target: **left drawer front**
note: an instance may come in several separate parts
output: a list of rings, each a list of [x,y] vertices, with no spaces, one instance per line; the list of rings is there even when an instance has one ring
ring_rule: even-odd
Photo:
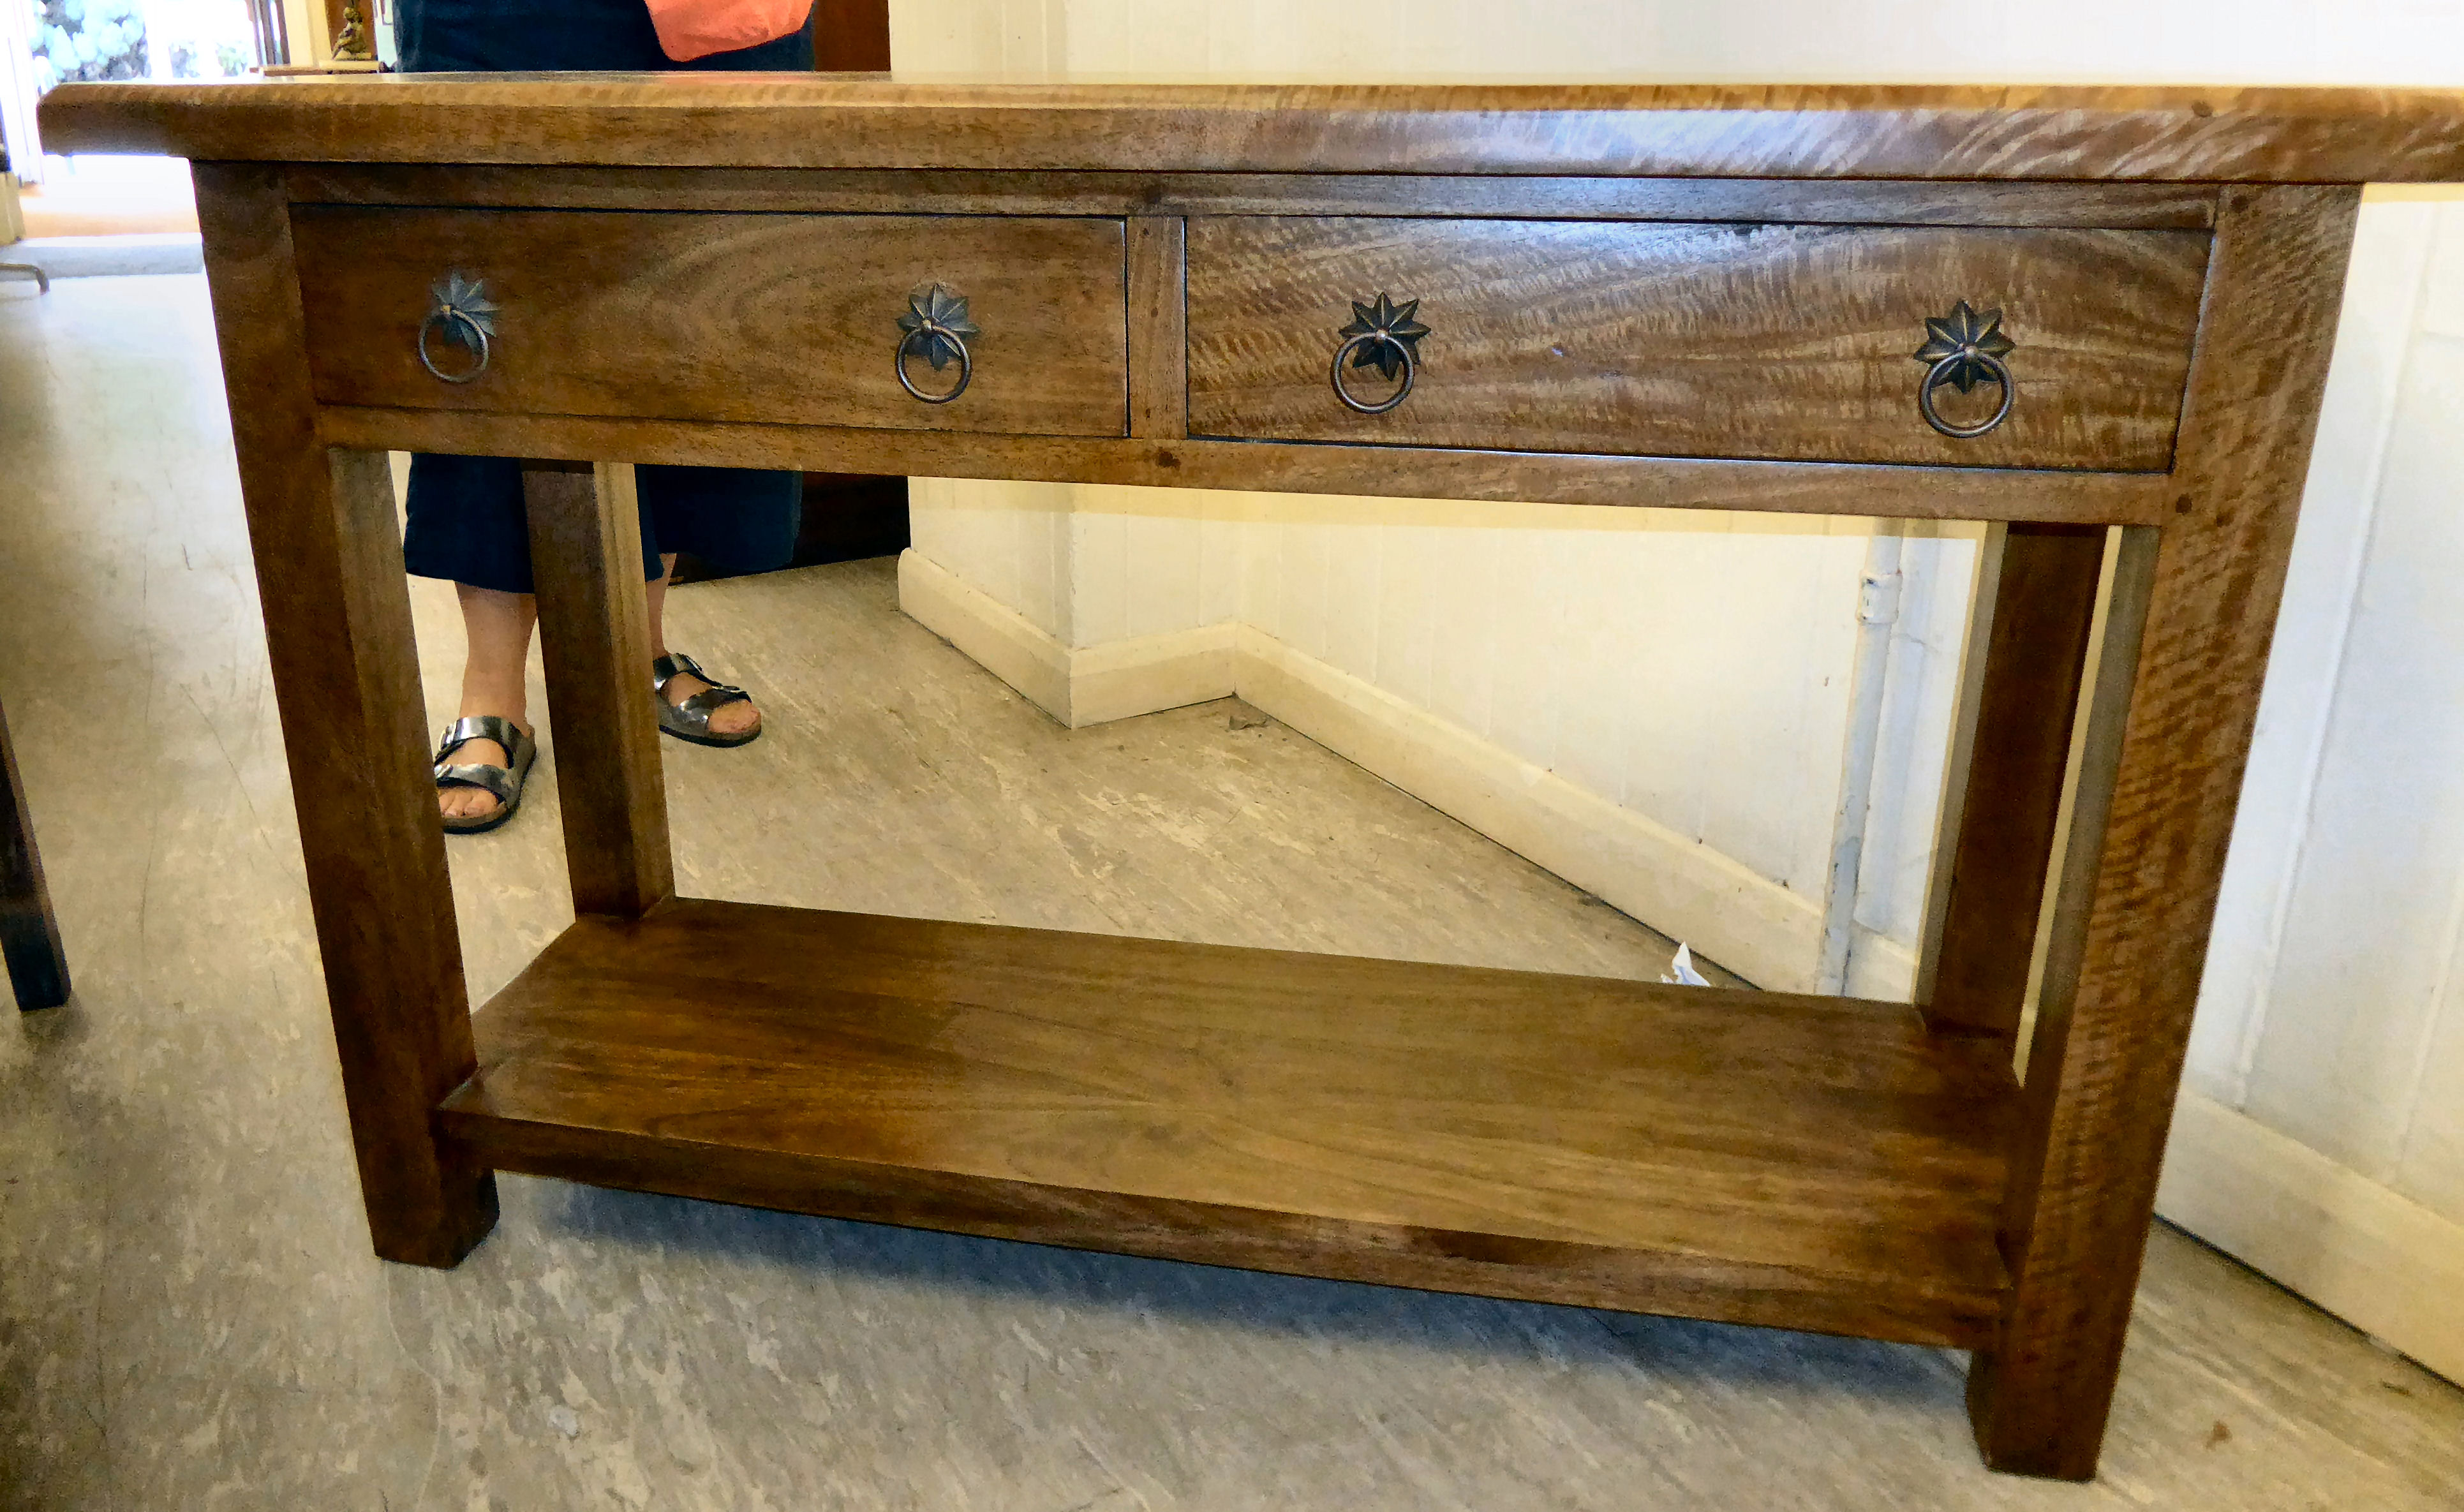
[[[371,208],[308,206],[293,213],[316,395],[326,404],[583,415],[1096,436],[1126,433],[1124,226],[1113,220]],[[971,377],[957,402],[927,404],[901,388],[894,361],[913,296],[936,285],[965,298]],[[434,288],[455,274],[495,306],[486,369],[469,383],[441,382],[419,360],[419,335],[435,305]],[[961,369],[946,346],[938,371],[913,344],[904,371],[922,393],[946,393]],[[432,325],[429,351],[448,373],[468,370],[473,354],[445,337]]]

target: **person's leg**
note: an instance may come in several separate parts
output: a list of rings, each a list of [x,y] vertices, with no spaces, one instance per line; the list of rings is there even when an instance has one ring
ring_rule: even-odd
[[[537,610],[534,596],[456,583],[468,646],[457,717],[495,714],[509,719],[527,734],[533,729],[526,717],[526,668]],[[452,818],[483,818],[501,806],[494,794],[476,788],[456,786],[438,790],[440,813]],[[456,763],[509,766],[512,756],[496,741],[481,738],[468,742],[452,755]]]
[[[508,459],[421,454],[412,460],[407,501],[405,565],[412,575],[454,581],[466,628],[466,666],[457,717],[489,714],[509,718],[527,733],[525,673],[535,614],[518,462]],[[439,790],[440,813],[451,818],[482,819],[501,806],[493,793],[456,785]],[[511,756],[493,740],[476,740],[464,745],[451,758],[458,764],[506,766]]]
[[[654,661],[669,654],[663,631],[663,604],[675,558],[673,553],[660,554],[661,574],[647,583],[650,650]],[[733,735],[755,730],[761,724],[759,707],[748,699],[722,705],[709,713],[709,725],[713,734]],[[681,674],[670,682],[665,693],[671,704],[679,704],[693,694],[707,690],[711,684],[690,674]]]

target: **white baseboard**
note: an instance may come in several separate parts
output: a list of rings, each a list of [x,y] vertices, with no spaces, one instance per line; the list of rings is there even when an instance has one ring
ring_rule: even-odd
[[[2157,1201],[2159,1214],[2447,1378],[2464,1385],[2464,1227],[2208,1096],[2185,1090],[2177,1108]]]
[[[957,647],[1063,724],[1074,729],[1234,694],[1233,625],[1225,624],[1115,642],[1092,648],[1073,648],[911,548],[898,558],[900,608]]]
[[[1904,1002],[1913,1000],[1917,970],[1917,955],[1914,948],[1858,924],[1854,926],[1844,992],[1849,996],[1887,1001]]]
[[[1814,991],[1821,951],[1821,902],[1792,890],[1722,854],[1245,625],[1225,624],[1075,650],[911,549],[899,559],[901,607],[1072,729],[1234,694],[1360,766],[1760,986],[1775,991]],[[1895,978],[1886,960],[1877,967],[1876,983],[1913,978],[1913,962]]]
[[[1308,736],[1508,848],[1755,983],[1771,990],[1811,992],[1818,966],[1822,933],[1821,904],[1759,875],[1727,857],[1245,625],[1236,631],[1235,683],[1241,697]]]
[[[1066,722],[1077,728],[1228,696],[1237,691],[1234,625],[1228,623],[1149,636],[1070,651],[1070,713]]]

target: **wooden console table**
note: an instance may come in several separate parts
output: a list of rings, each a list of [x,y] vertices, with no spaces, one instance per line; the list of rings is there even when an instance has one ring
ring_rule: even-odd
[[[381,1256],[451,1266],[491,1228],[496,1169],[829,1215],[1242,1266],[1917,1341],[1974,1350],[1969,1407],[1987,1462],[2034,1475],[2093,1475],[2126,1326],[2365,180],[2464,179],[2464,96],[2307,91],[920,85],[877,78],[688,75],[64,86],[43,105],[46,138],[67,150],[168,152],[192,158],[242,477],[367,1213]],[[747,906],[673,897],[630,493],[632,461],[1990,520],[1982,638],[1917,1008]],[[430,781],[385,449],[538,457],[528,490],[576,923],[475,1018],[469,1012]],[[2045,888],[2051,940],[2023,1085],[2010,1070]],[[2078,743],[2072,842],[2049,879],[2066,756]]]

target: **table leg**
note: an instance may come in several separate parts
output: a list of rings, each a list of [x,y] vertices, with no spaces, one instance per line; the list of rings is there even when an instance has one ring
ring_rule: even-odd
[[[568,868],[577,913],[638,917],[673,892],[672,865],[655,711],[651,701],[649,640],[633,467],[604,463],[588,469],[544,464],[526,465],[523,477]]]
[[[30,815],[4,716],[0,718],[0,953],[18,1007],[28,1012],[65,1004],[70,993],[69,973],[34,839]]]
[[[1972,1422],[1986,1460],[1997,1469],[2075,1479],[2093,1477],[2120,1364],[2321,394],[2360,191],[2352,186],[2295,186],[2224,189],[2210,276],[2210,327],[2201,334],[2174,472],[2182,487],[2171,525],[2124,530],[2098,669],[2080,736],[2081,758],[2011,1165],[2001,1238],[2013,1289],[1996,1343],[1976,1356],[1969,1386]]]
[[[376,1253],[388,1260],[449,1267],[488,1233],[497,1214],[493,1172],[439,1133],[434,1108],[474,1070],[474,1052],[455,920],[435,801],[395,500],[384,454],[330,450],[319,442],[280,168],[199,163],[194,175],[245,503],[309,887],[365,1207]]]
[[[1935,1028],[1978,1031],[2012,1040],[2020,1025],[2034,943],[2054,845],[2077,705],[2105,548],[2104,527],[2013,523],[2001,543],[1959,817],[1943,846],[1946,899],[1938,931],[1921,957],[1916,997]]]

